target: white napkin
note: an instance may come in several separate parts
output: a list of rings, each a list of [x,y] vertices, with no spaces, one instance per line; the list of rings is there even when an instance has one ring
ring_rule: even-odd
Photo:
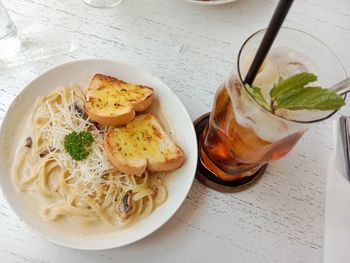
[[[345,170],[343,165],[344,161],[342,154],[342,146],[339,125],[339,121],[337,120],[334,131],[335,139],[335,151],[328,165],[327,180],[326,193],[325,216],[325,228],[324,251],[324,263],[350,263],[350,182],[347,180]]]

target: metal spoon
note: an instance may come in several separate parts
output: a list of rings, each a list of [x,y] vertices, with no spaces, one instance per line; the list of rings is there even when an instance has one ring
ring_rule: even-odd
[[[350,90],[350,78],[347,78],[339,82],[329,89],[335,92],[339,95],[343,95],[349,92]]]

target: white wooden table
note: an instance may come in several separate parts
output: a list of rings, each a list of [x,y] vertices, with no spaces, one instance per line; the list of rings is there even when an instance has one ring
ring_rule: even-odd
[[[173,218],[154,234],[130,246],[112,250],[91,252],[72,250],[54,245],[33,233],[16,216],[0,193],[0,262],[7,262],[182,262],[318,262],[322,262],[326,165],[333,147],[331,125],[328,121],[308,131],[294,150],[285,158],[270,165],[266,174],[259,182],[248,190],[234,194],[224,194],[212,191],[195,181],[189,195],[183,205]],[[19,29],[27,35],[37,36],[46,42],[71,40],[80,45],[74,52],[22,66],[0,71],[0,123],[13,98],[27,83],[44,71],[61,63],[87,57],[102,57],[126,61],[141,66],[166,83],[181,99],[193,119],[210,110],[215,90],[229,72],[241,44],[250,34],[266,26],[276,4],[275,0],[242,0],[225,6],[209,7],[196,6],[177,0],[126,0],[116,8],[103,10],[90,8],[78,0],[2,0]],[[346,0],[320,1],[305,0],[295,2],[285,24],[311,33],[325,42],[338,54],[346,68],[350,70],[350,2]],[[349,106],[342,112],[350,114]]]

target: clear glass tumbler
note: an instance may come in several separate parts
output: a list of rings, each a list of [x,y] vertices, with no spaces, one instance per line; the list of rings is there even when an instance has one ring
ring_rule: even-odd
[[[5,60],[11,58],[16,55],[19,50],[21,46],[21,41],[15,25],[10,17],[1,1],[0,2],[0,60]]]
[[[266,30],[261,30],[249,37],[240,49],[235,67],[227,79],[217,91],[208,123],[204,125],[202,120],[202,131],[197,131],[199,143],[199,162],[197,172],[202,182],[213,188],[217,186],[240,187],[249,183],[265,170],[267,163],[282,158],[292,149],[307,129],[313,124],[328,118],[332,115],[335,111],[316,111],[304,110],[292,111],[280,110],[274,114],[262,107],[250,94],[242,83]],[[316,74],[318,78],[318,86],[329,87],[346,78],[345,70],[337,57],[328,46],[309,34],[289,28],[282,28],[273,45],[253,84],[260,87],[263,94],[267,97],[272,86],[281,77],[286,78],[294,74],[307,71]]]

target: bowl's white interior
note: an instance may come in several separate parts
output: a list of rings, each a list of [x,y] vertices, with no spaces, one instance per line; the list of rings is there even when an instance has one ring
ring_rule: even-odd
[[[3,192],[8,201],[19,217],[24,221],[35,231],[55,243],[69,247],[83,249],[103,249],[117,247],[132,243],[148,235],[160,227],[173,215],[183,202],[190,188],[194,178],[197,160],[197,142],[193,124],[186,110],[180,101],[171,91],[168,87],[145,71],[125,63],[98,59],[86,59],[64,64],[54,68],[41,75],[24,88],[11,105],[1,126],[0,139],[1,150],[0,155],[0,181]],[[37,213],[33,213],[21,200],[20,195],[13,186],[10,175],[14,151],[18,144],[15,134],[20,132],[25,120],[37,97],[46,94],[59,87],[71,83],[78,83],[86,86],[90,77],[96,73],[101,73],[117,77],[125,81],[149,86],[154,88],[156,95],[156,102],[150,111],[156,111],[160,108],[162,113],[169,121],[169,128],[174,132],[175,140],[184,151],[187,159],[184,165],[179,169],[168,174],[169,180],[167,201],[153,212],[150,216],[123,230],[104,237],[88,237],[73,235],[55,230],[54,224],[48,223],[41,219]]]

